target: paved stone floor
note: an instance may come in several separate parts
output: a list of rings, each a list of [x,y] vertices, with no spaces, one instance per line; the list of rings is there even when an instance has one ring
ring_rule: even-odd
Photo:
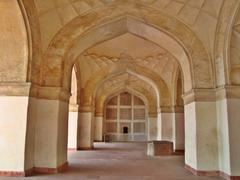
[[[184,169],[184,156],[158,157],[148,157],[146,154],[146,143],[95,143],[95,150],[89,151],[82,151],[78,152],[72,151],[69,152],[69,162],[70,166],[67,172],[59,174],[47,175],[37,175],[32,177],[24,178],[14,178],[0,177],[1,180],[7,180],[16,179],[20,180],[24,179],[31,180],[53,180],[57,179],[70,180],[138,180],[216,180],[221,178],[200,177],[194,176],[190,173]]]

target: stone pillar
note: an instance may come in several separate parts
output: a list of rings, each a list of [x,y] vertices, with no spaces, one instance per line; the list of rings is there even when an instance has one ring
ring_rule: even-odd
[[[157,140],[158,138],[158,119],[157,114],[149,114],[148,119],[148,141],[150,141]]]
[[[172,138],[174,147],[174,150],[184,150],[185,142],[185,137],[184,120],[184,108],[182,107],[174,107],[173,110],[174,110],[172,122],[173,126],[172,134]]]
[[[207,89],[203,90],[199,89],[196,89],[184,95],[185,113],[185,160],[186,168],[193,172],[194,174],[203,175],[207,175],[214,176],[218,174],[219,163],[218,160],[218,141],[217,128],[216,105],[215,90]]]
[[[31,146],[27,151],[30,154],[26,154],[26,136],[29,124],[28,123],[27,118],[29,102],[29,96],[30,84],[26,83],[1,83],[0,86],[0,175],[15,176],[23,176],[27,175],[32,171],[33,165],[33,154]]]
[[[76,150],[77,148],[77,135],[78,119],[78,105],[74,104],[70,104],[69,109],[68,126],[68,150]]]
[[[172,141],[172,130],[173,132],[172,122],[173,114],[170,107],[161,107],[161,108],[158,113],[158,140],[161,140]]]
[[[239,154],[240,150],[240,129],[239,131],[240,123],[240,86],[231,86],[227,87],[219,88],[217,92],[217,107],[218,129],[218,142],[219,148],[219,164],[221,175],[228,179],[240,179],[240,158]]]
[[[95,114],[94,123],[95,127],[94,125],[94,140],[99,142],[103,141],[103,115],[101,114]]]
[[[56,88],[41,87],[37,89],[38,93],[38,98],[32,98],[32,107],[36,110],[32,112],[29,118],[31,119],[35,119],[35,126],[34,159],[34,171],[41,173],[55,173],[64,170],[67,166],[67,151],[68,123],[68,119],[69,105],[68,101],[70,96],[69,92],[65,92],[60,89]]]
[[[79,108],[78,125],[78,134],[77,149],[80,150],[86,150],[93,149],[94,130],[94,111],[92,107],[90,106],[83,106]]]

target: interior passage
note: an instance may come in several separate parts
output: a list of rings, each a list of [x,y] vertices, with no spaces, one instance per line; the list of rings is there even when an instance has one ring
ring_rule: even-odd
[[[133,142],[116,142],[114,143],[94,143],[95,150],[81,151],[69,151],[68,154],[69,167],[67,171],[63,173],[48,175],[39,175],[30,177],[16,178],[16,179],[22,180],[23,179],[33,180],[48,179],[56,179],[73,180],[77,179],[82,180],[96,180],[94,179],[103,180],[178,180],[216,180],[222,178],[214,177],[205,177],[195,176],[191,174],[191,173],[184,169],[184,157],[182,156],[151,157],[146,155],[147,150],[147,144],[142,142],[135,143]],[[11,180],[15,178],[12,178],[2,177],[1,180]]]

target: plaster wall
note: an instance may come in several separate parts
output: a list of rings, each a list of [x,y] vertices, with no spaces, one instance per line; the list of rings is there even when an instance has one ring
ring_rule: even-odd
[[[35,142],[35,167],[48,168],[55,168],[67,161],[67,137],[68,107],[68,103],[56,100],[50,100],[38,99],[36,102],[37,110],[35,115],[36,119]]]
[[[81,112],[79,113],[78,124],[78,146],[77,144],[78,149],[87,149],[92,148],[93,144],[94,127],[93,124],[93,113],[91,112]]]
[[[78,118],[78,112],[69,112],[68,123],[68,149],[76,149],[77,147],[77,134]]]
[[[217,127],[216,106],[216,102],[193,102],[185,106],[185,163],[193,168],[197,170],[210,171],[215,171],[219,169],[218,164],[219,164],[218,159],[218,142]]]
[[[157,140],[158,138],[158,118],[156,117],[149,117],[148,124],[148,139],[149,141],[153,140]]]
[[[95,119],[94,126],[95,124],[94,139],[96,141],[102,141],[103,139],[103,117],[95,117]]]
[[[184,138],[185,134],[184,125],[184,113],[175,113],[174,112],[172,121],[173,127],[173,131],[172,129],[173,136],[172,134],[174,146],[175,151],[176,150],[184,150],[185,142]]]
[[[231,162],[230,167],[231,165],[231,176],[240,176],[240,158],[239,154],[240,150],[240,143],[239,145],[240,139],[240,129],[239,131],[240,123],[240,113],[239,109],[240,105],[240,99],[229,99],[227,100],[228,106],[228,112],[229,132],[230,150],[230,158]]]
[[[4,96],[0,96],[0,115],[1,113],[0,122],[0,171],[25,171],[24,166],[25,162],[24,158],[25,150],[25,143],[26,131],[27,117],[28,103],[29,97]]]

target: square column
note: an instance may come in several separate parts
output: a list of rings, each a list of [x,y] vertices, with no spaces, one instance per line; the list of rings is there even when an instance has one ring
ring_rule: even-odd
[[[184,118],[184,112],[183,107],[175,107],[174,110],[172,122],[173,124],[173,132],[172,130],[173,136],[172,134],[173,140],[174,150],[184,150],[185,146],[185,137]]]
[[[67,154],[68,126],[68,118],[69,106],[68,102],[66,102],[59,100],[33,99],[32,106],[35,106],[36,111],[30,115],[32,119],[36,118],[35,133],[35,142],[34,171],[40,173],[53,173],[61,171],[66,168],[67,164]]]
[[[218,143],[217,120],[216,111],[215,92],[214,90],[204,91],[201,90],[196,92],[192,92],[184,96],[185,110],[184,108],[185,114],[185,160],[186,168],[195,174],[200,175],[217,176],[219,167],[218,152]]]
[[[157,115],[153,115],[149,114],[148,121],[148,141],[158,140],[158,119]]]
[[[219,152],[219,161],[220,171],[222,176],[228,179],[240,179],[240,158],[239,154],[240,150],[240,133],[239,129],[240,125],[240,86],[229,86],[231,87],[226,87],[218,89],[217,96],[218,94],[217,107],[218,126]]]
[[[29,151],[27,155],[26,144],[27,140],[26,138],[28,130],[28,118],[27,120],[29,105],[29,99],[30,83],[5,83],[0,85],[0,176],[26,176],[30,174],[33,170],[33,153]]]
[[[94,125],[95,125],[94,128],[94,140],[99,142],[103,141],[103,116],[101,115],[97,115],[99,116],[95,116]]]
[[[93,149],[94,131],[94,114],[92,108],[92,107],[87,106],[85,107],[80,107],[80,110],[78,118],[78,134],[77,149],[80,150],[88,150]]]
[[[1,96],[0,99],[0,144],[0,175],[4,173],[10,175],[16,175],[25,176],[25,150],[26,136],[27,128],[26,130],[27,122],[27,117],[28,103],[29,97],[5,96],[7,97]]]
[[[173,137],[172,138],[173,130],[173,126],[172,121],[174,113],[173,114],[170,107],[161,107],[160,111],[158,113],[158,140],[171,141],[172,141]]]

